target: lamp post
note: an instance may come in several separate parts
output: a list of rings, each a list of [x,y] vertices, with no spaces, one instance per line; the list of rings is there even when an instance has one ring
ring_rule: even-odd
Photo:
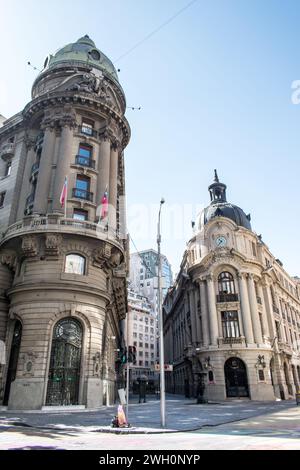
[[[158,248],[158,307],[159,329],[159,335],[160,339],[159,342],[160,364],[160,401],[161,423],[161,427],[165,427],[165,381],[164,358],[164,347],[163,326],[162,303],[161,278],[161,238],[160,227],[161,211],[162,205],[166,201],[162,198],[160,202],[159,212],[158,219],[157,244]]]

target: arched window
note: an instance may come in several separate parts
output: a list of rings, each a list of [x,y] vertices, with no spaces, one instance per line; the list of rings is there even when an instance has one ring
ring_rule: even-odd
[[[83,331],[81,324],[77,319],[68,317],[62,319],[54,326],[48,380],[46,404],[59,406],[64,405],[77,405],[79,397],[79,389],[80,371]]]
[[[70,254],[66,255],[65,266],[65,273],[84,275],[86,271],[86,261],[85,257],[81,256],[82,255],[71,253],[73,254]]]
[[[222,272],[218,277],[218,288],[219,294],[233,294],[235,293],[235,289],[234,280],[232,274],[228,272]]]

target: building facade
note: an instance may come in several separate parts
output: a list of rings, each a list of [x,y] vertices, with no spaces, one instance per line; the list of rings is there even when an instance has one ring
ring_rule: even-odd
[[[255,400],[289,399],[293,397],[300,384],[300,286],[299,279],[290,277],[279,260],[275,258],[260,236],[252,231],[250,217],[240,208],[227,202],[225,184],[220,183],[215,171],[215,180],[209,187],[211,202],[202,212],[183,257],[180,271],[174,285],[169,291],[164,304],[165,361],[174,365],[174,372],[166,374],[166,387],[169,392],[198,396],[200,383],[204,378],[206,398],[210,400],[223,400],[229,398],[248,398]]]
[[[120,320],[124,319],[127,309],[127,286],[126,282],[127,248],[124,208],[125,183],[124,178],[124,150],[130,138],[130,129],[124,115],[126,107],[125,96],[113,65],[88,36],[84,36],[74,43],[69,44],[46,58],[43,71],[37,77],[32,88],[32,99],[20,113],[5,121],[0,129],[0,340],[5,341],[7,353],[6,365],[0,369],[0,403],[11,409],[39,409],[45,406],[81,405],[93,408],[112,401],[115,395],[115,353],[120,340]]]
[[[141,295],[146,297],[150,303],[156,319],[155,325],[156,329],[156,362],[159,361],[159,351],[158,318],[158,293],[157,284],[158,276],[158,252],[152,249],[142,251],[130,254],[130,286],[132,290]],[[173,278],[171,266],[166,256],[161,253],[162,283],[162,296],[165,297],[169,288],[172,284]]]
[[[157,300],[157,282],[158,252],[152,249],[148,249],[137,253],[130,253],[130,286],[136,291],[147,297],[152,304],[156,313],[158,311]],[[161,255],[162,277],[162,289],[163,297],[167,294],[168,288],[172,285],[173,279],[171,266],[166,256]]]
[[[146,376],[148,380],[148,383],[152,383],[153,387],[157,384],[158,377],[154,369],[157,356],[156,345],[157,332],[156,323],[156,315],[147,297],[140,295],[129,289],[128,294],[128,318],[126,322],[125,338],[128,343],[128,346],[134,346],[136,349],[136,364],[131,364],[130,367],[131,370],[130,377],[131,386],[136,383],[139,377]],[[128,335],[127,332],[127,326],[128,328]]]

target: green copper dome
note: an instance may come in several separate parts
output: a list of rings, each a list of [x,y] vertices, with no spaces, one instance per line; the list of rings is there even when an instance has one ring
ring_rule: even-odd
[[[74,64],[74,66],[78,66],[81,64],[88,65],[112,76],[118,82],[118,78],[116,70],[109,58],[96,48],[94,41],[91,40],[87,34],[79,39],[74,43],[69,44],[60,49],[53,55],[49,55],[45,60],[43,72],[56,66],[67,64],[66,65]]]

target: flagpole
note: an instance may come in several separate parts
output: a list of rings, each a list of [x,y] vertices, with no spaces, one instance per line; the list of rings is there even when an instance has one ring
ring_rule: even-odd
[[[66,183],[66,190],[65,205],[64,209],[65,209],[64,213],[64,217],[67,218],[67,206],[68,190],[68,181],[67,176],[65,177]]]

